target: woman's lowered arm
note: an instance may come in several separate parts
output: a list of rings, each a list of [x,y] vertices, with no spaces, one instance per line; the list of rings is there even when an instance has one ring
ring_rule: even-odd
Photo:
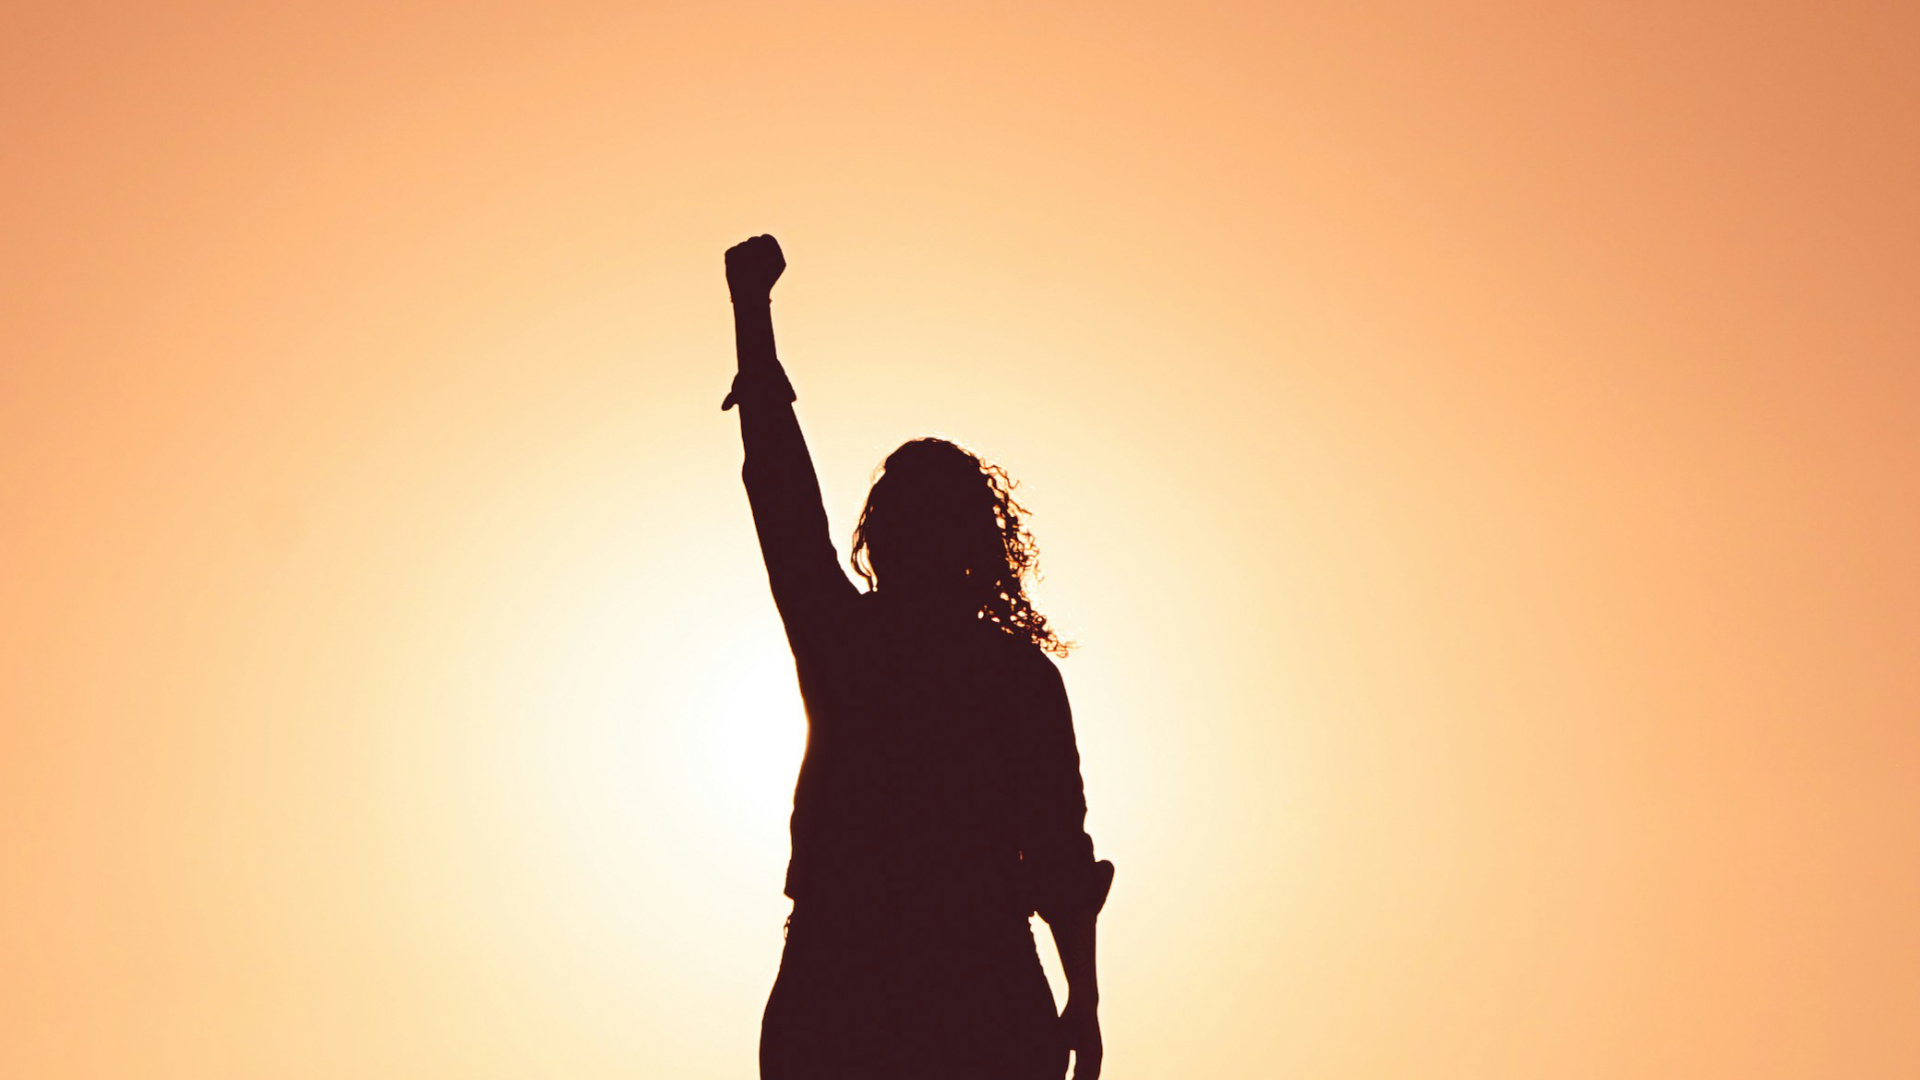
[[[762,234],[727,250],[726,269],[734,313],[738,370],[723,409],[738,405],[745,458],[742,473],[772,590],[793,644],[798,645],[796,620],[825,611],[856,592],[839,565],[831,540],[817,476],[792,406],[795,396],[776,354],[770,305],[771,289],[786,267],[783,255],[775,238]]]
[[[1045,666],[1042,687],[1044,706],[1033,728],[1029,752],[1035,770],[1029,788],[1029,821],[1025,853],[1035,877],[1036,907],[1051,931],[1068,984],[1068,1001],[1061,1017],[1068,1043],[1075,1053],[1074,1080],[1096,1080],[1102,1068],[1103,1048],[1098,1015],[1099,995],[1096,948],[1096,920],[1111,888],[1114,870],[1112,862],[1094,859],[1093,842],[1084,829],[1086,805],[1069,702],[1057,669],[1050,662]]]
[[[1103,1047],[1098,1015],[1099,996],[1096,960],[1096,915],[1088,910],[1058,914],[1048,923],[1069,986],[1067,1003],[1061,1016],[1067,1043],[1076,1056],[1073,1080],[1096,1080],[1101,1070]]]

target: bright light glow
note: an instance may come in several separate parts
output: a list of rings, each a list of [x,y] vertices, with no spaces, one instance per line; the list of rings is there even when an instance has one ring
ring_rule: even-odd
[[[1919,49],[1909,5],[1539,4],[322,3],[9,5],[0,298],[0,1078],[387,1080],[746,1076],[780,948],[787,814],[804,728],[738,478],[722,250],[749,232],[777,233],[792,262],[775,313],[840,544],[875,464],[905,437],[943,431],[1002,460],[1020,482],[1043,548],[1045,610],[1085,646],[1067,662],[1099,849],[1119,866],[1101,943],[1109,1078],[1881,1080],[1920,1062],[1920,707],[1911,675],[1920,599],[1915,285],[1920,255]]]

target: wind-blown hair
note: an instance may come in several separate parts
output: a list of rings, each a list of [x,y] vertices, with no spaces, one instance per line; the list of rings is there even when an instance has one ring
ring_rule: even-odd
[[[1057,656],[1065,656],[1073,644],[1059,637],[1028,600],[1026,579],[1037,574],[1038,547],[1023,519],[1027,511],[1013,497],[1014,482],[1003,469],[944,439],[920,437],[904,444],[888,456],[870,490],[854,531],[850,563],[870,588],[878,586],[883,575],[917,579],[974,607],[978,617]]]

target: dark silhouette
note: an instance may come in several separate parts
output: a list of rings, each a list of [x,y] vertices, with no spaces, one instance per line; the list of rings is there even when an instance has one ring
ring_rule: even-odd
[[[1113,866],[1094,859],[1068,699],[1049,653],[1067,650],[1027,600],[1024,581],[1036,553],[1005,473],[943,439],[915,439],[889,455],[860,516],[851,563],[871,589],[861,593],[838,564],[814,469],[792,407],[795,395],[775,354],[769,291],[786,266],[775,239],[758,235],[725,253],[738,345],[738,372],[723,409],[738,404],[745,455],[743,477],[775,601],[794,655],[810,733],[795,792],[785,893],[794,900],[780,970],[764,1013],[760,1045],[762,1078],[1062,1078],[1074,1050],[1076,1080],[1095,1080],[1101,1067],[1094,923],[1111,885]],[[1057,1017],[1028,922],[1036,910],[1051,928],[1069,984],[1067,1008]]]

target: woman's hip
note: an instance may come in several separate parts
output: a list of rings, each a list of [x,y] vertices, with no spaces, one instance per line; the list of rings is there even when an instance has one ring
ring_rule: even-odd
[[[762,1047],[763,1076],[807,1076],[801,1065],[856,1075],[1059,1076],[1066,1065],[1052,996],[1027,924],[961,922],[929,927],[909,918],[863,922],[798,906],[791,920],[780,969],[763,1018]]]

